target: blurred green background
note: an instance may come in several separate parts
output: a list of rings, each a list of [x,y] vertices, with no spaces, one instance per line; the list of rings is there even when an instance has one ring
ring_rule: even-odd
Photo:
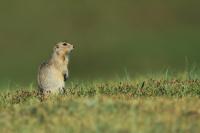
[[[200,47],[200,1],[196,0],[133,0],[41,0],[19,0],[15,1],[1,0],[0,9],[0,82],[15,82],[21,84],[28,84],[31,82],[35,82],[37,73],[38,66],[41,62],[49,57],[52,51],[52,48],[56,42],[66,40],[75,45],[75,50],[72,55],[70,66],[70,74],[72,79],[89,79],[113,77],[127,72],[131,75],[138,73],[142,73],[150,71],[158,71],[169,68],[180,70],[185,69],[186,59],[191,63],[198,63],[200,60],[200,55],[199,51]]]

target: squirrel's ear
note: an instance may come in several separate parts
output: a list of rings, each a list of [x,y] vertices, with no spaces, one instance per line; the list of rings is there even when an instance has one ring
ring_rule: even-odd
[[[54,47],[54,51],[55,50],[59,48],[59,45],[55,45]]]
[[[59,55],[59,49],[58,51],[59,45],[55,45],[54,49],[53,49],[56,54]]]

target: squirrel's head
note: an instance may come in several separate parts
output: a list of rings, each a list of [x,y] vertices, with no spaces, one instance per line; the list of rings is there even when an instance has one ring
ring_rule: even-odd
[[[59,55],[67,55],[71,53],[71,52],[74,48],[75,47],[71,44],[64,42],[60,42],[56,44],[54,48],[54,52]]]

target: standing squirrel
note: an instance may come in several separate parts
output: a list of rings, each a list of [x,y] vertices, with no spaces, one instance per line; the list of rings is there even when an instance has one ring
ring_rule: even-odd
[[[64,42],[59,42],[54,46],[53,53],[50,59],[47,61],[41,64],[39,68],[37,82],[38,80],[38,86],[40,90],[43,94],[50,92],[55,94],[62,93],[64,92],[65,84],[65,82],[69,76],[68,71],[69,56],[71,52],[74,48],[74,46],[68,43]]]

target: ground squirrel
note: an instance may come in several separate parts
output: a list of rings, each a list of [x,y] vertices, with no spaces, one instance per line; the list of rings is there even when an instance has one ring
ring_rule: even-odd
[[[64,92],[65,82],[69,75],[68,76],[68,71],[69,55],[74,48],[74,46],[68,43],[64,42],[60,42],[56,44],[53,50],[53,53],[50,59],[40,65],[38,73],[38,86],[41,92],[45,93],[49,92],[54,93],[62,93]]]

